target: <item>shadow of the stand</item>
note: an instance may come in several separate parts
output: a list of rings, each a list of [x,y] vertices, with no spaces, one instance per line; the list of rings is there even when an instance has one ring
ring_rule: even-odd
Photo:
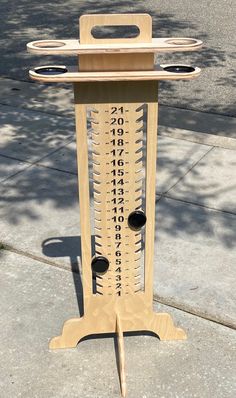
[[[53,258],[58,257],[62,258],[63,257],[69,257],[70,259],[71,270],[72,272],[75,289],[80,315],[83,316],[84,312],[83,293],[83,289],[79,259],[81,256],[81,240],[80,236],[70,236],[66,237],[54,237],[47,239],[42,242],[42,251],[45,256]]]
[[[80,264],[82,264],[80,260],[82,256],[81,243],[81,236],[65,236],[63,237],[52,237],[47,239],[42,242],[42,253],[46,256],[52,258],[59,258],[68,257],[70,260],[70,264],[73,277],[74,284],[77,301],[80,314],[81,318],[84,314],[83,289],[82,279],[81,277],[82,273]],[[95,238],[93,234],[91,237],[91,241],[92,257],[95,250]],[[95,283],[92,280],[91,283]]]

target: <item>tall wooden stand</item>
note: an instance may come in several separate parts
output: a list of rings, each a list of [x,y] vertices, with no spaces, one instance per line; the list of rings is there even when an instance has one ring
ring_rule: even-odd
[[[158,335],[161,340],[185,339],[187,334],[181,329],[175,327],[171,318],[167,313],[153,313],[153,263],[155,220],[155,193],[158,103],[158,80],[169,79],[190,79],[199,75],[200,69],[181,65],[165,65],[154,70],[154,52],[167,51],[192,51],[200,48],[202,43],[194,39],[152,39],[152,30],[151,17],[146,14],[87,15],[80,18],[80,42],[73,40],[54,40],[33,42],[28,44],[29,51],[44,54],[79,54],[79,68],[75,69],[57,66],[49,66],[37,68],[29,72],[32,79],[44,82],[74,82],[80,210],[82,256],[82,272],[84,303],[84,317],[66,320],[61,335],[52,339],[50,343],[50,349],[75,347],[84,336],[101,333],[117,333],[120,358],[120,376],[122,395],[126,394],[124,359],[123,333],[130,331],[151,331]],[[94,26],[136,25],[139,29],[139,34],[136,38],[106,39],[95,39],[92,34]],[[88,112],[90,112],[92,133],[92,164],[89,164],[88,151]],[[93,232],[90,223],[90,198],[93,193],[93,209],[94,223]],[[89,170],[92,166],[93,192],[89,190]],[[95,255],[92,254],[91,241],[92,231],[95,235]],[[142,254],[144,250],[144,280],[142,285]],[[93,284],[93,275],[95,275],[95,291]]]

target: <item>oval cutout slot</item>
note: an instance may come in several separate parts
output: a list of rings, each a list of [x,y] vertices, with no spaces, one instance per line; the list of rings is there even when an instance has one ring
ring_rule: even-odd
[[[101,26],[97,25],[92,28],[91,31],[93,38],[98,39],[110,39],[135,38],[139,36],[140,35],[140,31],[138,26],[134,25],[111,25]]]
[[[65,46],[65,43],[64,42],[56,41],[45,41],[41,42],[36,42],[34,43],[34,47],[41,48],[46,48],[44,49],[51,48],[56,48],[60,47]]]
[[[180,65],[171,65],[169,66],[163,67],[163,71],[164,70],[168,72],[175,73],[190,73],[195,71],[195,68],[190,66]]]
[[[167,44],[178,45],[176,46],[187,45],[185,46],[196,44],[197,42],[197,40],[193,39],[178,38],[174,39],[169,39],[165,41]]]
[[[67,69],[64,67],[55,67],[51,66],[53,67],[40,67],[34,70],[37,74],[48,76],[49,75],[57,75],[62,74],[67,72]]]

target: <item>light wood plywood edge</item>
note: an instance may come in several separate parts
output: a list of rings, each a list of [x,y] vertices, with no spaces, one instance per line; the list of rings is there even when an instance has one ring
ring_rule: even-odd
[[[31,53],[35,53],[48,55],[52,54],[65,55],[94,54],[123,53],[141,53],[156,52],[193,51],[199,50],[204,43],[200,40],[180,37],[178,38],[171,37],[167,38],[152,38],[151,42],[133,43],[112,43],[104,44],[106,43],[88,44],[81,44],[79,40],[60,40],[62,39],[54,40],[40,40],[29,42],[27,45],[27,50]],[[186,44],[179,44],[184,43]]]
[[[41,75],[35,72],[38,68],[28,71],[32,80],[43,82],[85,82],[108,81],[137,81],[160,80],[178,80],[182,79],[189,80],[198,77],[201,71],[197,66],[194,71],[189,73],[178,73],[168,72],[160,68],[160,69],[148,71],[124,71],[88,72],[83,72],[71,71],[68,67],[68,72],[58,75]],[[166,67],[171,65],[162,65],[162,67]],[[52,67],[61,67],[55,65]],[[49,65],[43,67],[50,67]]]
[[[49,346],[50,349],[55,349],[72,348],[76,347],[79,341],[86,336],[95,334],[106,333],[117,333],[117,315],[118,313],[123,333],[127,332],[142,331],[149,331],[159,336],[160,340],[185,340],[187,337],[183,329],[175,327],[171,316],[166,313],[154,313],[146,304],[146,296],[142,293],[137,293],[134,295],[130,295],[129,299],[120,297],[118,299],[113,296],[95,296],[90,298],[88,305],[86,314],[80,318],[73,318],[66,321],[63,326],[62,334],[51,339]]]

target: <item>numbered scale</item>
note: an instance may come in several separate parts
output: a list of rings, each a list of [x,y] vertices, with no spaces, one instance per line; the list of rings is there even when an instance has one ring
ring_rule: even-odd
[[[140,290],[140,268],[141,234],[138,230],[140,221],[142,227],[147,219],[141,210],[142,200],[142,152],[142,130],[137,129],[138,125],[135,119],[140,116],[136,106],[118,104],[97,106],[97,112],[93,112],[93,164],[94,198],[95,232],[95,240],[96,256],[92,262],[92,269],[100,276],[97,282],[97,292],[103,295],[118,295],[134,293]]]
[[[71,319],[65,322],[61,335],[52,339],[50,343],[50,349],[75,347],[85,335],[103,333],[118,333],[120,377],[122,396],[126,394],[123,333],[131,331],[152,331],[162,340],[177,339],[185,339],[187,334],[181,329],[175,327],[171,318],[167,313],[153,313],[153,266],[155,223],[155,196],[158,100],[158,80],[192,79],[199,75],[201,69],[183,65],[165,65],[154,67],[154,52],[191,51],[200,49],[202,41],[186,38],[152,39],[152,28],[151,17],[146,14],[113,14],[111,15],[85,15],[80,18],[80,40],[44,40],[28,43],[28,51],[35,53],[46,54],[79,55],[79,67],[49,66],[35,68],[30,71],[31,78],[43,82],[73,82],[74,86],[80,209],[84,311],[84,317]],[[136,26],[140,33],[134,38],[96,38],[93,33],[94,27],[128,26]],[[91,235],[95,235],[95,248],[92,250]],[[89,181],[92,175],[92,189]]]

